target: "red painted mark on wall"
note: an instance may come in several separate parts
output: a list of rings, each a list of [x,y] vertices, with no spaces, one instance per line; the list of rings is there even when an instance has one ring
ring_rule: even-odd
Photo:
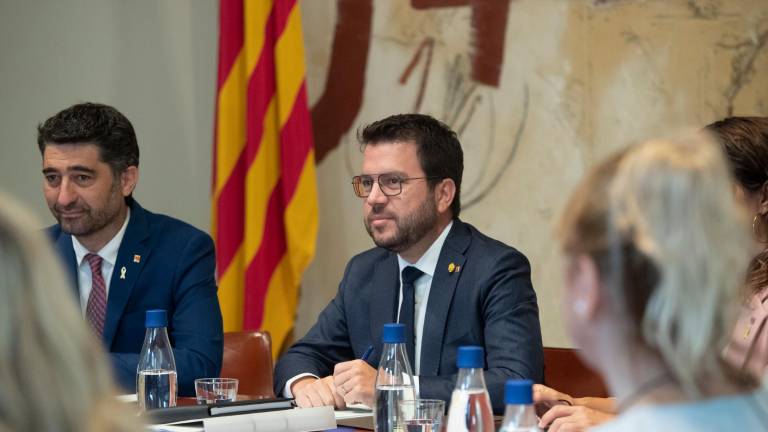
[[[498,87],[504,56],[505,37],[508,17],[509,4],[513,0],[411,0],[412,7],[423,10],[437,8],[468,6],[472,8],[471,17],[472,29],[471,38],[472,78],[477,82],[494,87]]]
[[[317,162],[321,161],[330,151],[337,147],[343,134],[350,129],[362,105],[365,73],[370,45],[372,16],[373,12],[372,0],[337,0],[338,17],[332,47],[330,64],[323,93],[319,100],[312,108],[313,135]]]
[[[423,52],[426,51],[427,55],[424,65],[419,86],[416,100],[414,104],[413,112],[419,112],[423,101],[429,74],[431,67],[433,49],[434,49],[434,38],[426,38],[420,45],[411,61],[398,80],[401,85],[406,83],[417,65]]]

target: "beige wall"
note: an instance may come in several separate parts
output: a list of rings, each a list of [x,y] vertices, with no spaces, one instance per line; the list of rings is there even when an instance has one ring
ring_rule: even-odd
[[[406,0],[376,0],[363,103],[355,126],[395,112],[411,111],[416,97],[418,78],[400,86],[397,80],[424,37],[435,39],[432,66],[421,111],[446,119],[459,129],[466,154],[464,202],[479,200],[464,211],[463,218],[485,232],[519,248],[532,260],[534,285],[539,295],[545,344],[569,346],[559,315],[559,257],[551,236],[551,226],[570,189],[590,164],[616,148],[682,125],[699,126],[729,113],[768,115],[768,3],[761,0],[644,0],[512,0],[508,13],[503,65],[499,87],[473,83],[468,72],[472,49],[471,10],[465,7],[415,11]],[[217,31],[216,1],[208,0],[112,0],[22,1],[0,0],[0,185],[34,208],[42,220],[51,221],[40,194],[39,156],[35,144],[35,124],[71,103],[92,99],[115,105],[132,120],[139,136],[141,152],[141,180],[135,196],[150,209],[174,215],[205,229],[209,227],[210,154],[215,83]],[[321,222],[317,256],[306,277],[299,311],[298,332],[302,334],[333,295],[348,257],[371,246],[361,224],[361,207],[348,182],[360,163],[352,134],[348,134],[318,168]],[[303,8],[308,66],[308,91],[312,103],[322,94],[336,19],[335,1],[303,0]],[[457,107],[446,88],[457,79],[475,102],[472,115],[468,106]],[[499,174],[499,182],[490,188],[494,175]]]

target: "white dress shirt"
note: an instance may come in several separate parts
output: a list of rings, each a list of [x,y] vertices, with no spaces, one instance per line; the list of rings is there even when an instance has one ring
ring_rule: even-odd
[[[402,272],[405,267],[410,266],[415,267],[425,273],[414,282],[415,293],[414,294],[415,301],[414,310],[415,314],[414,321],[414,331],[415,335],[414,344],[415,352],[413,369],[415,375],[419,375],[420,369],[421,347],[424,322],[431,285],[442,248],[453,223],[452,220],[435,241],[416,263],[410,263],[404,259],[398,254],[398,261],[400,277],[400,285],[398,305],[398,322],[400,322],[399,315],[400,306],[403,298],[402,287]]]
[[[72,242],[78,268],[78,285],[82,315],[85,316],[89,297],[92,287],[92,276],[90,266],[88,262],[84,257],[91,252],[72,235]],[[104,246],[95,254],[102,258],[101,272],[105,282],[105,290],[108,299],[111,279],[120,246],[129,222],[130,216],[130,210],[129,208],[125,221],[118,233]]]
[[[443,246],[454,221],[451,221],[444,229],[439,236],[416,263],[409,263],[398,254],[399,278],[400,283],[398,305],[398,323],[400,306],[402,302],[402,270],[407,266],[413,266],[425,273],[414,282],[415,291],[414,295],[415,301],[414,310],[415,314],[414,321],[414,330],[415,336],[414,343],[415,353],[413,366],[414,370],[416,389],[418,391],[421,351],[422,334],[431,284],[434,276],[438,260]],[[283,390],[284,397],[292,398],[291,385],[300,378],[316,375],[308,373],[304,373],[295,376],[288,380]]]

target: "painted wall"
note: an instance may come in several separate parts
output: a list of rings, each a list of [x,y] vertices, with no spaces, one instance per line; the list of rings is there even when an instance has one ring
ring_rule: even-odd
[[[318,256],[305,277],[296,333],[303,334],[334,293],[348,258],[372,245],[362,226],[362,206],[348,183],[361,164],[353,133],[358,126],[396,112],[418,111],[438,116],[460,132],[466,158],[463,220],[525,252],[532,261],[534,285],[539,296],[545,345],[569,346],[559,315],[559,257],[551,236],[552,224],[572,186],[595,160],[622,146],[682,126],[699,126],[726,115],[768,115],[768,2],[756,0],[302,0],[310,95],[319,153],[324,155],[318,169],[321,219]],[[210,157],[216,69],[217,7],[213,0],[80,0],[27,2],[0,0],[0,186],[31,206],[46,225],[52,221],[41,195],[40,159],[35,142],[36,124],[65,106],[89,99],[115,105],[132,120],[139,136],[141,152],[141,179],[135,196],[149,209],[177,216],[207,230],[210,222]]]
[[[353,194],[349,181],[359,168],[360,156],[355,139],[355,128],[393,113],[418,111],[439,117],[458,131],[466,154],[462,218],[481,230],[522,250],[532,262],[534,286],[538,292],[545,346],[570,346],[560,315],[560,259],[551,230],[569,192],[590,165],[617,148],[685,126],[697,127],[727,115],[768,115],[768,3],[761,1],[506,0],[496,1],[428,0],[367,1],[349,0],[332,9],[327,2],[304,1],[309,93],[315,108],[317,146],[324,157],[319,170],[321,212],[320,253],[307,275],[299,316],[311,316],[332,297],[349,256],[372,245],[362,226],[362,204]],[[312,324],[301,319],[298,334]],[[336,141],[332,132],[343,129]],[[339,118],[351,119],[346,127]]]

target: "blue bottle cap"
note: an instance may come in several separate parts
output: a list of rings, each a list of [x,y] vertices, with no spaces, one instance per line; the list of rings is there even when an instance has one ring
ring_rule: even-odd
[[[533,404],[532,391],[533,380],[507,380],[505,387],[505,404],[526,405]]]
[[[383,337],[383,343],[405,343],[405,325],[397,323],[392,323],[388,324],[384,324]]]
[[[166,310],[156,310],[146,310],[145,327],[150,328],[167,327],[167,314]]]
[[[478,346],[462,346],[458,348],[457,363],[457,367],[461,369],[464,368],[483,368],[484,364],[484,351],[482,347]]]

